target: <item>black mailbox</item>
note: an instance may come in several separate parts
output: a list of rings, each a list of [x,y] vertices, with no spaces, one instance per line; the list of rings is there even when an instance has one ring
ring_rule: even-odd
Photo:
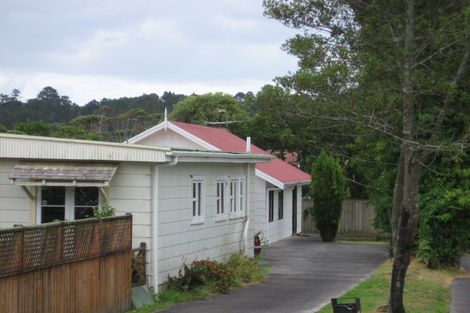
[[[338,299],[332,297],[331,301],[333,309],[333,313],[360,313],[361,311],[360,299],[359,298],[355,298],[355,302],[351,303],[338,303]]]

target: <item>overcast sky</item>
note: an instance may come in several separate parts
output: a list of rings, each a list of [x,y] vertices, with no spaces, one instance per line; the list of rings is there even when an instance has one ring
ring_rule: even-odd
[[[0,93],[10,93],[13,88],[21,89],[24,99],[34,98],[44,86],[52,86],[78,104],[82,105],[93,99],[137,96],[146,93],[156,93],[160,95],[165,91],[187,94],[222,91],[233,94],[239,91],[257,91],[264,85],[272,82],[274,78],[296,69],[296,59],[282,51],[280,45],[296,33],[276,21],[263,16],[262,0],[70,0],[0,0],[0,7]]]

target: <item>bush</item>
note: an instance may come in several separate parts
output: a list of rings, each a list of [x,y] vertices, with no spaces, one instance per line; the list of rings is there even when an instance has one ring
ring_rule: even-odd
[[[263,267],[259,257],[253,258],[249,258],[241,253],[233,253],[230,257],[227,263],[228,267],[233,275],[233,281],[232,285],[239,286],[248,283],[259,282],[263,281],[266,277],[267,272],[267,268]]]
[[[435,188],[421,197],[420,203],[423,208],[421,214],[418,235],[417,258],[431,268],[437,268],[443,265],[454,266],[458,265],[461,257],[467,250],[470,246],[470,195],[468,190],[462,189],[443,190],[440,186]]]
[[[105,201],[102,205],[101,208],[93,208],[93,217],[97,218],[100,217],[108,217],[115,216],[115,209],[109,203]]]
[[[233,253],[230,257],[227,263],[220,262],[209,260],[201,260],[195,261],[189,266],[185,264],[176,277],[169,277],[167,285],[167,289],[177,291],[190,292],[205,289],[210,293],[228,293],[231,287],[240,286],[247,283],[260,282],[264,280],[269,269],[262,266],[258,258],[249,258],[240,253]]]
[[[312,170],[312,181],[311,185],[314,204],[313,214],[317,228],[323,241],[328,242],[334,241],[337,233],[341,211],[342,201],[346,195],[346,184],[343,172],[337,160],[323,152],[322,152],[314,163]]]

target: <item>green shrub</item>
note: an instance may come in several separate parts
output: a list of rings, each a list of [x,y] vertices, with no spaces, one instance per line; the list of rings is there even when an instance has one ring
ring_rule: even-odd
[[[108,217],[115,216],[115,210],[108,202],[104,202],[101,207],[102,208],[94,208],[93,211],[93,217],[97,218],[98,217]]]
[[[198,272],[194,270],[192,266],[188,266],[184,264],[182,269],[180,269],[177,276],[173,277],[168,277],[168,281],[167,286],[168,289],[183,291],[189,291],[194,290],[203,285],[205,278],[203,274]]]
[[[206,260],[199,261],[194,261],[192,265],[192,270],[203,277],[204,281],[206,281],[210,291],[217,293],[228,293],[229,289],[233,282],[233,274],[227,264],[214,261]]]
[[[461,257],[470,248],[470,193],[468,189],[457,189],[445,190],[439,186],[436,187],[421,197],[420,202],[422,209],[418,234],[417,258],[431,268],[437,268],[443,265],[453,266],[458,265]]]
[[[227,263],[228,267],[233,275],[233,286],[240,286],[247,283],[260,282],[265,280],[268,269],[262,266],[261,262],[259,257],[253,258],[247,257],[241,253],[233,253],[230,257]]]
[[[177,277],[169,277],[166,289],[174,291],[192,292],[198,290],[206,289],[210,293],[228,293],[231,287],[240,286],[247,283],[261,282],[265,279],[269,269],[261,265],[259,258],[251,258],[247,257],[241,253],[233,253],[230,257],[227,263],[210,260],[201,260],[195,261],[189,266],[185,264],[179,271]]]
[[[311,186],[314,204],[313,214],[316,226],[320,233],[322,240],[328,242],[334,241],[338,230],[342,201],[346,194],[346,184],[342,169],[337,160],[323,152],[322,152],[313,165],[312,170],[312,181]]]
[[[209,260],[202,260],[198,261],[194,261],[190,266],[184,265],[176,277],[169,277],[168,283],[168,287],[173,289],[185,291],[192,291],[204,285],[208,286],[210,291],[216,293],[227,293],[233,281],[232,274],[226,264]]]

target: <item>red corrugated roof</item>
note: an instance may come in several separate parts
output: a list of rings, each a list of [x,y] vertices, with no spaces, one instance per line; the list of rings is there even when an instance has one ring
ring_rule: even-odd
[[[217,128],[179,122],[175,121],[171,121],[171,123],[223,151],[228,152],[237,152],[242,153],[246,151],[246,141],[235,135],[223,128]],[[264,173],[285,184],[290,184],[299,182],[305,182],[310,180],[310,175],[280,159],[276,158],[267,163],[256,164],[256,168]],[[258,154],[269,154],[268,152],[254,145],[251,145],[251,152]]]

